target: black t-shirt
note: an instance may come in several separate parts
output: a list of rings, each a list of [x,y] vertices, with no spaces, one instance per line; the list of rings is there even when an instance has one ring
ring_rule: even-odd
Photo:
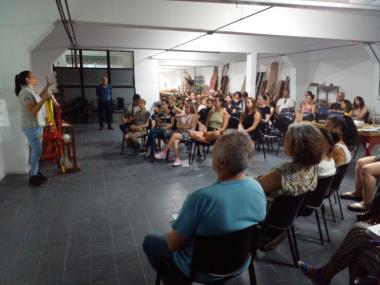
[[[268,114],[270,115],[270,107],[268,106],[264,106],[266,107],[259,107],[258,109],[261,115],[262,119],[265,119],[267,113]]]
[[[205,125],[207,120],[208,114],[211,109],[212,108],[205,108],[201,109],[198,113],[199,117],[199,121],[204,125]]]
[[[164,112],[155,113],[150,117],[162,126],[166,125],[171,123],[171,120],[174,115],[174,113],[170,111],[166,114],[162,113]]]
[[[336,102],[332,104],[330,108],[332,110],[340,110],[338,111],[343,110],[341,108],[341,104],[337,102]]]

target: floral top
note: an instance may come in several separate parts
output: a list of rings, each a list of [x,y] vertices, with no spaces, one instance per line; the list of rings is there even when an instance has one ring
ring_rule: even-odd
[[[277,196],[284,195],[297,196],[305,193],[309,191],[314,191],[317,185],[318,175],[318,165],[314,165],[310,167],[306,168],[299,164],[291,162],[286,162],[275,168],[281,174],[281,181],[282,189],[273,193]]]

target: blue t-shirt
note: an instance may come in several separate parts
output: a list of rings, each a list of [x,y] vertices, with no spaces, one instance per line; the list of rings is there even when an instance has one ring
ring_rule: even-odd
[[[240,230],[256,224],[264,219],[266,214],[266,197],[260,184],[256,181],[248,177],[242,180],[237,180],[218,182],[208,187],[199,190],[189,195],[185,201],[178,217],[171,227],[185,238],[190,240],[196,235],[217,235]],[[174,261],[184,274],[190,276],[190,270],[192,251],[192,242],[189,242],[184,249],[173,252]]]
[[[111,85],[108,85],[104,87],[101,85],[100,85],[96,87],[96,94],[99,100],[104,101],[111,101],[112,97],[112,89]]]

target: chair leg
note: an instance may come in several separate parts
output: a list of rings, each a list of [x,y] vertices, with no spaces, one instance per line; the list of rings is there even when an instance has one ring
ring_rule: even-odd
[[[197,143],[194,143],[194,147],[192,147],[192,149],[190,153],[191,157],[191,161],[190,165],[192,165],[194,162],[195,155],[197,147]]]
[[[298,266],[297,261],[296,253],[295,252],[293,240],[290,232],[290,230],[289,228],[286,232],[288,240],[291,253],[293,261],[293,263],[296,267]]]
[[[248,269],[249,273],[250,281],[250,285],[257,285],[256,275],[254,265],[252,260],[251,262]]]
[[[204,145],[203,147],[203,152],[204,160],[206,160],[206,149]]]
[[[266,158],[266,154],[264,142],[261,138],[261,144],[263,152],[264,158],[265,160]]]
[[[325,215],[325,210],[324,205],[322,205],[321,212],[322,217],[324,222],[325,229],[327,237],[327,241],[330,242],[331,242],[328,229],[326,220]]]
[[[125,141],[124,134],[122,140],[121,152],[122,156],[124,153]]]
[[[342,208],[341,204],[341,200],[339,196],[338,192],[336,192],[337,199],[340,210],[341,215],[341,219],[344,219]]]
[[[280,148],[280,146],[283,142],[283,139],[284,135],[281,135],[280,139],[279,140],[277,149],[276,154],[276,156],[278,156]]]
[[[333,221],[336,222],[334,211],[332,205],[331,199],[330,196],[328,198],[329,202],[332,215]]]
[[[323,247],[324,243],[322,232],[319,218],[318,212],[319,211],[315,210],[315,215],[317,223],[319,233],[321,245],[322,245]]]
[[[294,247],[297,259],[297,265],[295,266],[298,266],[298,261],[300,260],[300,256],[299,252],[298,247],[296,236],[294,227],[292,224],[291,229],[291,230],[293,241]]]

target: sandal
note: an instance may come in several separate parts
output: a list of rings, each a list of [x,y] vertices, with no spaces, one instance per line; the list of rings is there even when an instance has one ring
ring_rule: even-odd
[[[358,202],[350,204],[347,206],[348,210],[350,210],[356,212],[365,212],[369,210],[369,206],[368,208],[364,203],[365,202]]]
[[[330,283],[322,273],[321,269],[315,269],[315,274],[311,274],[310,272],[310,268],[311,268],[308,264],[302,261],[299,261],[298,265],[302,273],[307,277],[316,285],[329,285]]]
[[[340,198],[343,199],[358,201],[362,201],[362,197],[357,196],[353,194],[355,192],[347,192],[340,194]]]

